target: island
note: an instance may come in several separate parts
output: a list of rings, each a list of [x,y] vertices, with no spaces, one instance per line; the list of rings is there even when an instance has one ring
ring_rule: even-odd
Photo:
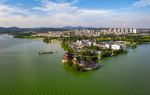
[[[63,41],[61,45],[62,45],[62,48],[67,52],[64,54],[63,61],[62,59],[63,64],[73,68],[74,69],[78,71],[86,71],[95,70],[99,68],[100,68],[101,64],[100,63],[100,59],[107,57],[110,57],[115,56],[119,54],[127,53],[127,49],[126,48],[127,42],[122,41],[118,41],[112,42],[113,41],[105,42],[97,42],[94,40],[89,40],[81,39],[83,40],[78,40],[74,42],[75,41],[70,41],[70,40],[66,42]]]

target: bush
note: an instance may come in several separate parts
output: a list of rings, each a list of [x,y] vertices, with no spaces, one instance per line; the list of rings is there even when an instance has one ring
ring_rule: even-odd
[[[72,60],[67,60],[69,61],[65,64],[71,67],[73,65]]]
[[[74,53],[74,50],[67,44],[69,43],[62,42],[61,45],[64,50],[69,52],[70,53]]]
[[[78,64],[74,64],[73,66],[72,64],[72,68],[77,71],[81,70],[80,69],[80,66]]]

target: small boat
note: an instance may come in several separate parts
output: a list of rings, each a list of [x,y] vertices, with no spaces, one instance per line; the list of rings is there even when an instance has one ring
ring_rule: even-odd
[[[39,54],[53,54],[55,52],[52,51],[48,52],[44,52],[40,51]]]

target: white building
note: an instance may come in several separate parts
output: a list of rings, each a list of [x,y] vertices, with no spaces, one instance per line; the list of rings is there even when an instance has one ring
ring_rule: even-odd
[[[133,29],[133,33],[136,34],[137,33],[137,29]]]
[[[110,44],[105,44],[105,47],[108,49],[110,49]]]
[[[88,46],[92,46],[92,42],[88,42],[90,41],[87,42]]]
[[[112,44],[114,45],[111,45],[111,49],[114,50],[120,50],[121,48],[121,46],[116,44]]]
[[[77,40],[76,43],[76,44],[80,46],[81,44],[82,46],[82,41]]]

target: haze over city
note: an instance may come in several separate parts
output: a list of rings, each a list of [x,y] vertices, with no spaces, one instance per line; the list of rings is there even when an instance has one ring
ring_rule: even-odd
[[[77,26],[108,27],[126,27],[131,28],[129,27],[136,28],[149,28],[150,24],[150,9],[149,11],[150,5],[150,0],[1,0],[0,3],[0,26],[3,27],[9,27],[13,26],[20,27],[54,27],[73,26]]]

